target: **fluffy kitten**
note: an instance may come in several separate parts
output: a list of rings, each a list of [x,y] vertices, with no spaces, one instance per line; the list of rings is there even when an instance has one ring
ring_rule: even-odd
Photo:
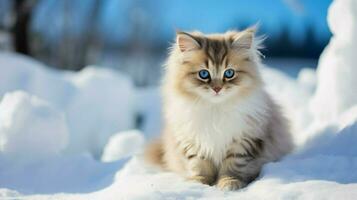
[[[270,161],[274,161],[286,154],[293,148],[286,121],[280,112],[278,107],[264,90],[261,76],[258,70],[260,64],[258,44],[254,36],[255,29],[251,28],[240,32],[230,31],[223,34],[205,35],[198,32],[187,33],[178,31],[176,41],[173,46],[167,62],[163,84],[164,112],[165,125],[162,136],[145,150],[148,159],[166,169],[182,174],[190,179],[211,185],[215,184],[220,188],[232,190],[244,187],[259,175],[262,165]]]

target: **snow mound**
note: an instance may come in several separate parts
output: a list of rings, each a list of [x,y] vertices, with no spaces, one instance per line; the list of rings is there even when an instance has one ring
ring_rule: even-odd
[[[0,197],[1,197],[5,199],[14,198],[15,200],[17,196],[21,196],[19,195],[21,194],[16,191],[7,189],[0,189]]]
[[[145,142],[143,135],[140,131],[136,130],[130,130],[132,131],[127,131],[118,133],[112,136],[109,140],[108,144],[105,146],[104,151],[102,158],[102,161],[106,162],[110,162],[129,157],[134,155],[142,151],[144,144],[144,140]]]
[[[106,69],[91,67],[87,67],[75,75],[70,78],[79,91],[73,96],[71,101],[66,109],[70,128],[72,132],[71,137],[71,141],[68,151],[73,152],[81,152],[87,149],[97,157],[100,157],[103,149],[109,138],[113,133],[134,128],[135,116],[134,86],[129,78],[113,71]]]
[[[67,119],[70,136],[69,144],[67,147],[66,152],[71,154],[89,152],[99,159],[103,149],[111,134],[121,131],[134,128],[136,114],[135,103],[135,89],[131,80],[126,76],[118,72],[96,66],[90,66],[79,72],[66,72],[53,70],[30,58],[25,56],[12,53],[0,52],[0,100],[5,93],[17,90],[23,90],[44,100],[50,103],[59,110],[63,111]]]
[[[298,83],[304,87],[309,90],[310,94],[311,94],[315,91],[316,83],[316,73],[315,69],[308,68],[305,68],[301,69],[298,75],[297,79]]]
[[[158,135],[161,131],[162,127],[162,116],[161,105],[162,105],[160,89],[157,87],[153,88],[138,88],[137,90],[135,100],[136,98],[136,108],[141,120],[139,124],[139,128],[144,132],[147,137],[154,137]]]
[[[261,68],[264,83],[267,90],[275,100],[282,108],[283,113],[290,121],[292,129],[294,139],[296,144],[301,145],[307,140],[308,136],[309,135],[300,133],[310,124],[313,119],[306,105],[310,98],[313,93],[311,89],[313,80],[308,79],[313,79],[312,71],[308,71],[302,73],[309,75],[304,75],[300,74],[299,77],[308,76],[306,82],[304,81],[299,82],[293,79],[281,72],[265,66]]]
[[[356,107],[343,113],[344,117],[338,121],[329,125],[322,130],[318,131],[313,138],[309,141],[301,151],[294,155],[288,157],[287,159],[280,162],[268,164],[265,168],[264,174],[267,178],[272,177],[281,179],[290,182],[299,182],[307,180],[319,180],[332,181],[345,184],[357,182],[357,173],[350,173],[357,168],[357,147],[354,142],[357,141],[357,107]]]
[[[335,0],[329,8],[328,19],[328,23],[333,35],[328,45],[325,49],[320,58],[318,66],[317,75],[318,84],[316,93],[311,102],[311,109],[317,119],[322,121],[335,120],[343,112],[352,106],[357,105],[357,78],[356,80],[357,69],[356,65],[357,61],[356,51],[357,47],[357,1],[353,0]],[[329,100],[325,100],[327,96]]]
[[[46,102],[36,97],[21,91],[11,92],[6,94],[0,104],[0,155],[14,160],[37,160],[59,154],[66,146],[68,141],[68,133],[67,126],[64,115]]]
[[[121,168],[123,164],[127,162],[127,160],[122,160],[115,162],[107,163],[103,163],[93,159],[93,157],[87,154],[88,155],[77,155],[73,156],[63,155],[53,157],[37,162],[16,164],[9,162],[0,158],[0,188],[8,188],[15,191],[9,192],[3,191],[3,196],[21,196],[16,198],[14,197],[11,199],[23,199],[24,195],[35,194],[47,194],[47,195],[55,193],[88,193],[102,189],[110,186],[113,182],[116,171]],[[2,193],[2,189],[0,189],[0,200]],[[45,199],[53,199],[49,197],[44,198]],[[62,198],[53,198],[57,200]],[[16,193],[14,192],[21,193],[21,195]]]

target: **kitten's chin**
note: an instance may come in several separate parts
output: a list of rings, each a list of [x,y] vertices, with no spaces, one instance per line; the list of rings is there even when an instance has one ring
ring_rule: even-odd
[[[215,96],[210,98],[209,99],[210,102],[215,104],[224,103],[227,99],[221,96],[216,96],[218,97]]]
[[[212,103],[216,104],[223,103],[229,100],[229,99],[231,95],[225,94],[207,94],[206,96],[205,94],[203,98],[209,102]]]

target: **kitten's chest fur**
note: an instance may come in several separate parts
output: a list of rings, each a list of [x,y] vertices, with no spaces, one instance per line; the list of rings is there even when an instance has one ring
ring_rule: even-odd
[[[230,105],[222,105],[192,104],[185,102],[176,102],[171,104],[169,112],[167,114],[170,130],[174,135],[175,138],[182,148],[189,146],[189,153],[196,154],[200,156],[208,157],[218,164],[223,160],[226,155],[228,149],[234,140],[240,140],[243,136],[247,136],[260,138],[263,133],[262,126],[266,121],[264,102],[258,98],[251,98],[238,104]]]

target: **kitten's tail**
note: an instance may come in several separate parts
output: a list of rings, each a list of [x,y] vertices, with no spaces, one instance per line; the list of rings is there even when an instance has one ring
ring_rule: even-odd
[[[163,144],[161,140],[160,139],[158,140],[152,141],[146,148],[144,154],[145,160],[148,162],[157,166],[163,167],[164,166],[163,157],[164,152],[163,148]]]

